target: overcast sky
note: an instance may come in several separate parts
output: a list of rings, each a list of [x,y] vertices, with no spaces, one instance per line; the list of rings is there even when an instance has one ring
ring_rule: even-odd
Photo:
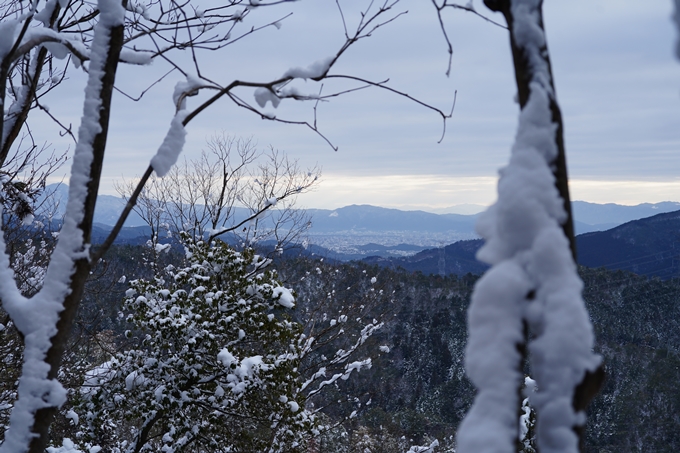
[[[457,103],[441,144],[442,123],[438,115],[403,98],[375,89],[351,94],[318,106],[319,129],[340,149],[335,153],[323,140],[305,128],[267,122],[222,100],[189,125],[186,157],[196,156],[209,136],[221,131],[234,136],[251,137],[263,148],[273,146],[300,160],[302,166],[320,165],[324,174],[318,189],[300,200],[305,207],[332,208],[355,204],[430,210],[460,204],[489,204],[494,201],[497,170],[507,162],[517,122],[517,107],[507,31],[464,11],[446,11],[445,20],[454,51],[451,75],[446,78],[447,52],[432,5],[426,0],[402,0],[398,8],[409,12],[349,50],[333,71],[377,80],[390,79],[390,85],[443,110],[449,110],[457,90]],[[567,155],[573,199],[604,203],[635,204],[645,202],[680,201],[680,63],[672,58],[676,33],[670,20],[672,0],[544,0],[544,16],[558,97],[564,114]],[[246,25],[257,25],[292,11],[279,30],[271,26],[216,55],[206,55],[204,63],[208,76],[224,85],[233,79],[261,81],[275,78],[291,67],[304,66],[333,54],[343,41],[341,20],[333,0],[305,0],[288,6],[253,10]],[[136,103],[117,95],[115,100],[102,191],[114,195],[113,180],[141,175],[159,145],[173,115],[172,88],[181,76],[173,73]],[[47,99],[52,111],[76,125],[79,121],[84,74],[73,72],[65,90]],[[161,63],[148,68],[125,67],[116,80],[120,88],[136,95],[152,77],[165,71]],[[276,110],[266,107],[279,117],[312,119],[312,105],[286,100]],[[476,10],[501,22],[503,19],[488,12],[480,0],[473,1]],[[357,21],[357,12],[348,6],[345,15],[350,26]],[[69,145],[67,139],[50,139],[58,149]],[[300,88],[316,93],[318,85],[301,83]],[[252,89],[238,92],[244,99],[252,101]],[[348,0],[340,4],[356,5],[368,3]]]

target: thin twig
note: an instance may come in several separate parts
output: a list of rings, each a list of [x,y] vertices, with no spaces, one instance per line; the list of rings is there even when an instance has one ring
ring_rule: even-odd
[[[137,200],[153,171],[153,167],[149,165],[134,191],[128,200],[124,209],[114,227],[104,242],[94,251],[90,254],[90,261],[94,263],[98,262],[111,246],[120,232],[130,213],[136,204]]]
[[[72,126],[70,123],[68,128],[63,124],[50,112],[48,108],[39,103],[36,98],[36,103],[38,107],[54,121],[58,125],[63,129],[63,132],[59,132],[59,135],[63,137],[63,136],[68,135],[72,138],[75,144],[77,144],[77,140],[75,136],[72,131]]]
[[[133,97],[122,90],[114,86],[114,90],[118,92],[129,99],[136,102],[142,99],[143,96],[152,88],[159,83],[166,77],[176,70],[174,67],[142,91],[137,98]]]
[[[485,21],[490,23],[494,25],[507,30],[508,28],[507,26],[501,23],[495,21],[483,15],[476,11],[473,7],[469,6],[460,5],[451,3],[446,3],[446,0],[442,7],[450,7],[454,9],[457,9],[472,13]]]
[[[437,0],[431,0],[437,12],[438,21],[447,46],[448,59],[448,63],[446,72],[446,76],[449,77],[451,72],[453,52],[453,48],[445,26],[442,15],[444,8],[448,7],[461,10],[472,13],[488,22],[504,29],[508,29],[508,27],[489,18],[477,12],[472,6],[466,5],[466,6],[453,3],[449,3],[445,0],[441,5],[437,5]]]

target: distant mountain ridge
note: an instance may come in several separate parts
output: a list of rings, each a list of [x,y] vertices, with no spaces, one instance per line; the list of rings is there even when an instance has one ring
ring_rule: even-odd
[[[674,212],[659,214],[647,218],[631,221],[606,231],[588,233],[577,236],[577,252],[579,265],[595,268],[603,267],[612,270],[624,270],[640,275],[665,279],[680,277],[680,210]],[[364,261],[386,267],[400,267],[412,271],[418,271],[428,274],[449,274],[464,275],[468,273],[480,274],[489,267],[475,259],[476,251],[483,245],[483,240],[460,241],[442,248],[424,250],[412,256],[395,258],[368,257]]]
[[[309,209],[305,210],[312,216],[313,225],[312,227],[315,232],[324,232],[358,230],[380,231],[385,230],[440,232],[451,230],[468,233],[473,231],[476,215],[444,214],[435,214],[424,211],[404,211],[367,205],[350,205],[336,210],[316,209]]]
[[[575,218],[580,222],[590,225],[599,225],[614,224],[618,225],[635,220],[646,218],[659,214],[676,211],[680,210],[680,202],[671,202],[669,201],[651,204],[647,203],[631,206],[618,205],[610,203],[606,204],[598,204],[581,201],[576,201],[572,203]]]
[[[474,226],[474,220],[478,214],[437,214],[421,210],[404,210],[385,208],[369,205],[351,205],[332,210],[326,209],[306,209],[315,219],[314,229],[320,231],[332,231],[353,229],[380,230],[405,230],[422,229],[426,231],[440,231],[453,228],[472,234]],[[598,204],[575,200],[572,205],[576,222],[587,227],[616,226],[634,220],[652,216],[658,214],[680,210],[680,202],[645,203],[633,206],[613,204]],[[95,222],[113,226],[125,204],[122,197],[109,195],[98,195]],[[45,193],[54,195],[59,205],[59,214],[63,214],[68,194],[68,185],[61,183],[48,185]],[[127,221],[126,226],[144,226],[143,220],[134,214]]]
[[[488,269],[487,265],[478,261],[475,255],[484,242],[480,239],[460,241],[441,248],[424,250],[412,256],[395,258],[389,258],[378,256],[373,256],[363,259],[364,262],[390,268],[401,268],[413,272],[421,272],[428,275],[447,275],[454,274],[460,276],[468,274],[480,275]]]
[[[474,229],[477,215],[447,214],[436,214],[424,211],[405,211],[366,205],[352,205],[332,210],[324,209],[307,209],[313,222],[309,233],[310,243],[316,245],[318,253],[326,253],[342,260],[361,259],[370,256],[393,257],[404,257],[424,250],[438,248],[464,240],[477,239]],[[680,210],[680,202],[645,203],[635,206],[625,206],[613,204],[597,204],[580,201],[574,201],[573,206],[577,234],[607,230],[627,222],[661,213]],[[125,204],[124,198],[108,195],[99,195],[94,220],[99,226],[94,238],[104,235],[116,221]],[[145,221],[133,211],[127,220],[120,241],[137,243],[146,240]],[[69,188],[64,184],[52,184],[45,191],[52,194],[58,206],[57,217],[64,212]],[[245,208],[238,208],[237,218],[243,217],[246,212]],[[444,259],[455,259],[447,253]]]
[[[107,195],[98,195],[96,205],[94,217],[94,222],[106,226],[111,226],[115,225],[127,202],[122,197]],[[39,204],[43,202],[49,197],[53,198],[56,213],[54,212],[55,218],[60,218],[64,215],[68,198],[69,185],[61,183],[47,185],[38,201]],[[146,222],[133,210],[128,217],[125,224],[126,227],[136,227],[147,226]]]
[[[579,222],[588,225],[586,229],[576,226],[577,234],[587,233],[593,231],[604,231],[625,223],[631,221],[650,217],[658,214],[671,212],[680,210],[680,202],[671,202],[669,201],[651,204],[647,203],[632,206],[628,206],[613,204],[598,204],[581,201],[572,202],[572,207],[575,219]]]
[[[577,237],[579,264],[589,267],[605,267],[609,269],[627,270],[637,274],[658,277],[665,279],[676,277],[680,277],[680,211],[676,211],[629,222],[604,232],[588,233]]]

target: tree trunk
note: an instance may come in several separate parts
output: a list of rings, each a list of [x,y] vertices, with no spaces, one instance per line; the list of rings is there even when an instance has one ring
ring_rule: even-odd
[[[84,217],[78,226],[82,232],[85,245],[90,244],[93,218],[105,151],[113,90],[118,63],[124,39],[124,29],[123,24],[110,28],[110,39],[104,67],[100,95],[101,105],[99,112],[99,125],[101,129],[95,136],[92,144],[93,158],[90,168],[90,177],[87,187],[87,195],[84,208]],[[70,292],[64,301],[64,309],[60,314],[56,335],[51,338],[51,346],[47,353],[45,361],[50,365],[49,379],[57,379],[65,347],[71,332],[72,324],[76,314],[91,267],[90,258],[82,258],[75,262],[75,270],[70,282]],[[50,425],[58,408],[53,406],[36,411],[35,419],[32,431],[37,435],[30,445],[29,453],[44,453],[48,441]]]
[[[562,114],[557,101],[549,53],[546,42],[541,50],[540,55],[548,70],[549,76],[550,109],[552,116],[552,121],[555,125],[555,143],[558,151],[556,159],[551,163],[556,187],[563,201],[564,209],[567,215],[566,219],[562,225],[563,232],[568,239],[573,259],[577,263],[577,254],[570,197],[568,186],[568,180],[563,132]],[[515,21],[512,10],[512,0],[484,0],[485,5],[493,11],[502,13],[506,20],[510,33],[510,42],[513,58],[515,76],[517,87],[517,97],[521,110],[527,104],[531,90],[530,83],[535,80],[535,63],[531,63],[527,50],[517,43],[514,33],[513,26]],[[575,411],[584,411],[592,399],[598,392],[603,383],[605,374],[603,364],[594,372],[587,371],[582,382],[575,388],[572,405]],[[574,431],[578,434],[580,451],[584,451],[584,436],[585,426],[575,426]],[[542,13],[542,0],[538,0],[538,25],[544,34],[544,28]],[[527,334],[525,341],[529,340]]]

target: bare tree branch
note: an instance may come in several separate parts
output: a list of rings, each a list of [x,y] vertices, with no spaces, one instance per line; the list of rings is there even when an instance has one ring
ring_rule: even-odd
[[[472,5],[472,0],[466,5],[460,5],[455,3],[451,3],[447,0],[443,0],[441,4],[436,3],[439,0],[431,0],[433,5],[437,11],[437,15],[440,27],[447,46],[448,58],[448,63],[446,72],[446,76],[449,77],[451,72],[453,53],[453,48],[443,20],[442,13],[447,7],[472,13],[477,16],[492,24],[502,28],[507,29],[507,26],[497,22],[477,12]]]

